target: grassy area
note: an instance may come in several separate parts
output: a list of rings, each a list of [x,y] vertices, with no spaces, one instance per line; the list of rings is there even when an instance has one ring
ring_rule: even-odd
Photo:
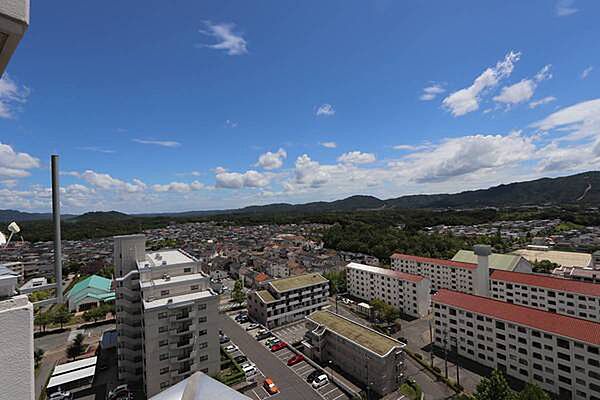
[[[408,397],[408,398],[412,400],[416,400],[418,399],[416,391],[409,384],[405,383],[406,384],[401,385],[400,389],[399,389],[401,393]]]

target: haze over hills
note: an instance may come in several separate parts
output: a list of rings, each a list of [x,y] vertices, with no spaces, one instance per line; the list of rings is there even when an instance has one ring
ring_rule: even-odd
[[[277,203],[259,206],[255,205],[236,209],[225,210],[193,211],[174,213],[126,214],[115,211],[105,212],[92,212],[77,216],[67,214],[62,216],[64,220],[82,221],[100,218],[153,217],[160,216],[183,217],[206,216],[224,214],[259,214],[341,212],[348,211],[386,209],[392,208],[403,209],[477,208],[486,207],[507,207],[548,204],[555,205],[577,204],[588,205],[597,205],[600,201],[600,171],[590,171],[574,175],[555,178],[545,178],[496,186],[486,189],[467,191],[454,194],[408,195],[385,200],[379,199],[373,196],[357,195],[343,199],[329,202],[321,201],[295,205],[286,203]],[[26,221],[51,219],[51,213],[31,213],[14,210],[0,210],[0,221]]]

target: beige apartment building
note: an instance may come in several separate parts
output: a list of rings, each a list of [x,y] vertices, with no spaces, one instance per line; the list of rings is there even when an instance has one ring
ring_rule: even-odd
[[[533,382],[545,390],[558,395],[560,400],[600,400],[600,324],[590,321],[478,296],[442,289],[432,297],[434,316],[434,344],[438,347],[456,351],[459,355],[491,368],[496,368],[513,377],[525,382]]]
[[[329,281],[319,274],[314,273],[269,281],[263,284],[264,289],[250,292],[247,299],[248,314],[252,319],[270,329],[302,319],[311,313],[322,308],[328,304],[329,288]]]
[[[573,316],[593,321],[600,322],[600,285],[596,284],[535,274],[531,274],[503,271],[493,271],[490,279],[491,285],[491,297],[505,302],[523,305],[555,313]]]
[[[305,336],[304,347],[307,355],[322,365],[326,365],[331,362],[365,386],[367,390],[383,396],[394,391],[400,386],[404,379],[405,363],[404,344],[394,339],[332,312],[325,310],[321,310],[313,313],[306,317],[308,331]]]
[[[217,321],[218,313],[218,296],[211,290],[208,276],[202,272],[199,261],[181,250],[167,250],[145,253],[145,235],[130,235],[114,237],[115,282],[118,342],[118,375],[120,380],[142,383],[147,397],[152,396],[199,371],[211,375],[218,373],[220,366],[220,356]]]
[[[347,291],[353,296],[370,302],[374,299],[380,299],[407,315],[418,318],[426,316],[429,311],[431,297],[430,292],[430,283],[428,279],[420,276],[384,268],[376,267],[355,263],[349,263],[346,267]]]

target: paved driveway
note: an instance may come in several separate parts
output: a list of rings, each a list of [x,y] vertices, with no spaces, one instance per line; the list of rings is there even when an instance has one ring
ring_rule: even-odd
[[[259,343],[234,321],[225,314],[219,314],[221,328],[249,359],[256,363],[264,375],[272,378],[281,391],[281,393],[278,397],[288,400],[322,400],[318,393],[313,391],[304,380],[285,365],[273,354],[264,346]]]

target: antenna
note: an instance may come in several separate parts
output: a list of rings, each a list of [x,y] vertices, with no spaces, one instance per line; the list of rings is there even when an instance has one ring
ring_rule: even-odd
[[[59,159],[59,155],[52,155],[51,158],[52,182],[52,203],[53,213],[54,235],[54,255],[55,267],[56,293],[57,303],[62,305],[63,301],[62,272],[62,259],[61,236],[60,200],[59,169],[58,163]]]

